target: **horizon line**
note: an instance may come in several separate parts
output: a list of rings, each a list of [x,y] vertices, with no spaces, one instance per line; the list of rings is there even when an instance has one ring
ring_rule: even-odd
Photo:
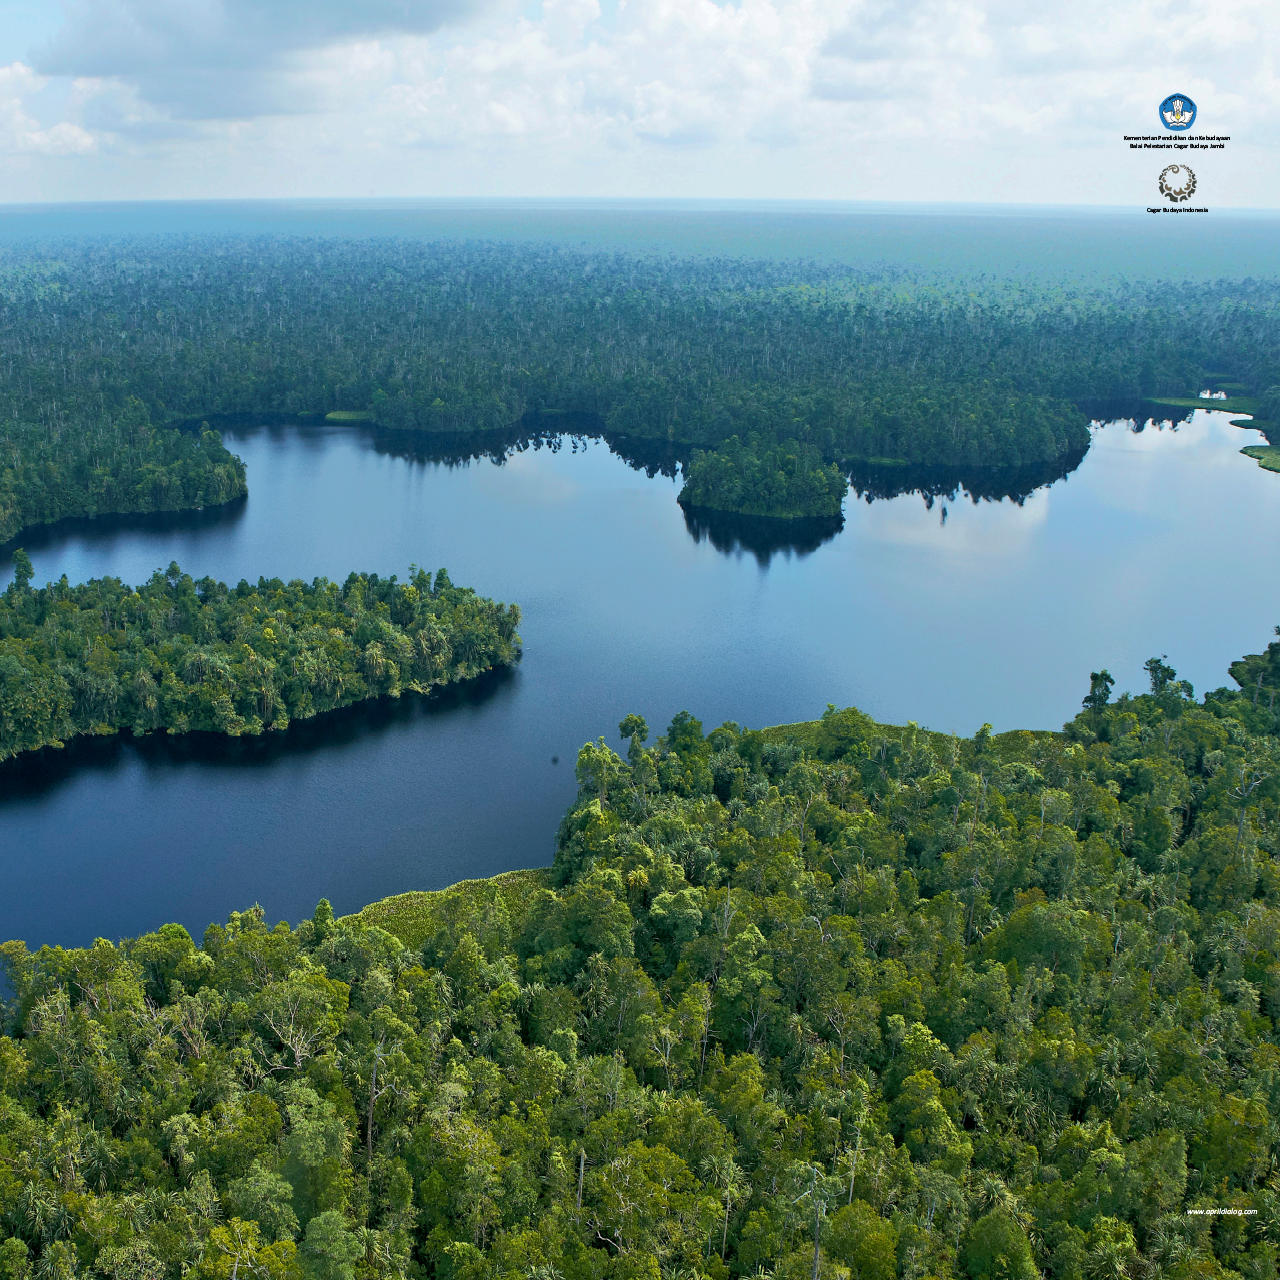
[[[973,216],[1048,215],[1097,216],[1146,216],[1149,205],[1115,204],[875,200],[834,198],[717,197],[542,196],[266,196],[118,198],[16,201],[0,202],[0,214],[41,211],[81,211],[160,206],[217,207],[285,205],[357,209],[361,208],[596,209],[702,212],[718,212],[964,214]],[[1278,217],[1280,207],[1216,206],[1211,213],[1233,216]]]

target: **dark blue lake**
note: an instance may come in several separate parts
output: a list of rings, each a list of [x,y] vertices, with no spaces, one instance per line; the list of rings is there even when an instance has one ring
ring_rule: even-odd
[[[324,895],[343,913],[390,893],[550,862],[557,822],[573,794],[576,749],[639,710],[657,733],[683,707],[712,727],[728,718],[756,727],[818,716],[828,702],[857,705],[879,719],[971,734],[979,727],[1057,727],[1077,710],[1091,671],[1107,665],[1122,689],[1143,687],[1142,661],[1161,653],[1200,690],[1228,683],[1227,663],[1266,644],[1280,615],[1269,558],[1280,537],[1280,480],[1237,452],[1260,437],[1217,414],[1197,413],[1192,423],[1136,432],[1123,423],[1096,428],[1093,447],[1073,472],[1028,494],[1037,477],[1001,487],[970,476],[968,485],[994,499],[973,501],[953,478],[900,476],[867,480],[881,493],[900,485],[925,489],[869,502],[850,494],[843,530],[803,530],[788,548],[755,527],[691,524],[676,503],[678,480],[631,466],[601,441],[571,441],[452,464],[435,460],[424,443],[350,428],[261,427],[227,433],[248,468],[250,498],[231,509],[160,521],[88,522],[26,538],[39,580],[116,575],[137,583],[174,559],[195,576],[343,578],[351,568],[403,573],[413,561],[524,609],[525,658],[516,670],[446,694],[352,710],[253,741],[157,738],[93,740],[0,768],[0,936],[73,944],[140,932],[174,918],[195,930],[257,900],[272,918],[300,919]]]

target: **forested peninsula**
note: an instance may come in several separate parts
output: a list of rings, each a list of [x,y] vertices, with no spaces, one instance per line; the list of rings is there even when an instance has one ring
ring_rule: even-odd
[[[1106,287],[940,278],[893,269],[716,258],[641,257],[531,245],[208,237],[122,240],[0,249],[0,491],[5,529],[87,509],[140,510],[137,479],[107,495],[95,469],[115,467],[111,447],[84,455],[80,440],[115,440],[140,413],[155,426],[265,413],[367,419],[384,428],[440,432],[508,431],[518,423],[552,425],[562,415],[583,415],[614,436],[679,443],[701,451],[681,500],[688,506],[770,515],[829,515],[836,478],[854,465],[893,463],[1019,468],[1074,457],[1087,449],[1089,413],[1131,411],[1149,397],[1180,398],[1221,383],[1248,401],[1280,385],[1280,283],[1253,280],[1207,284],[1119,283]],[[28,487],[52,466],[59,474],[61,506]],[[177,505],[200,506],[205,494],[184,488]]]
[[[117,412],[86,421],[33,423],[14,420],[0,424],[0,544],[16,537],[23,529],[69,517],[185,510],[221,505],[247,493],[244,464],[224,447],[220,435],[205,424],[195,432],[153,427],[140,403],[132,397]]]
[[[15,579],[0,597],[0,761],[83,734],[209,731],[229,735],[256,734],[366,699],[421,692],[518,661],[520,611],[452,585],[443,568],[433,577],[413,568],[407,581],[353,572],[341,586],[319,577],[310,583],[264,579],[231,587],[207,577],[195,581],[174,563],[135,588],[111,577],[70,586],[66,578],[33,590],[31,562],[21,549],[14,554]]]
[[[560,827],[553,869],[387,900],[342,920],[323,901],[310,921],[270,926],[256,907],[209,927],[199,947],[181,926],[84,949],[0,947],[11,990],[0,1045],[0,1268],[7,1280],[237,1280],[728,1280],[733,1276],[810,1280],[1276,1280],[1280,1133],[1280,739],[1277,735],[1280,641],[1232,668],[1242,687],[1197,699],[1164,658],[1149,661],[1150,692],[1112,700],[1112,677],[1095,672],[1082,711],[1061,733],[980,731],[969,739],[877,724],[852,708],[780,730],[703,729],[685,712],[651,746],[640,716],[621,722],[622,754],[600,739],[578,755],[579,794]]]

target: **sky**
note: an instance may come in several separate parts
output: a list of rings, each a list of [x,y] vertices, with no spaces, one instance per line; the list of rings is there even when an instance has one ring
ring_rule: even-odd
[[[1200,108],[1196,132],[1231,136],[1223,150],[1194,153],[1198,200],[1213,208],[1280,208],[1280,3],[1231,0],[1087,0],[1058,6],[1009,0],[250,0],[0,0],[0,202],[288,197],[625,197],[920,201],[1141,206],[1157,202],[1157,174],[1186,153],[1131,151],[1123,135],[1158,134],[1157,105],[1169,93],[1187,93]]]

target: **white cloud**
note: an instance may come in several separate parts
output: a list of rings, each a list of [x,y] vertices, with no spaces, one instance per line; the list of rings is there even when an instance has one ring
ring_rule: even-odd
[[[428,32],[475,12],[476,0],[242,0],[66,0],[64,25],[35,56],[41,73],[124,79],[138,86],[143,97],[181,116],[198,119],[250,116],[316,107],[312,102],[298,103],[291,89],[289,55],[372,34]]]
[[[1199,101],[1205,128],[1234,136],[1231,149],[1203,160],[1213,204],[1280,204],[1280,165],[1259,162],[1275,145],[1280,86],[1269,51],[1280,38],[1280,9],[1246,0],[1084,0],[1069,7],[1032,9],[1011,0],[541,0],[405,0],[69,0],[64,27],[40,53],[37,70],[76,84],[58,121],[34,108],[38,76],[5,93],[5,119],[47,122],[5,128],[85,152],[85,194],[682,195],[1146,204],[1149,174],[1121,143],[1121,133],[1153,131],[1158,100],[1176,88]]]
[[[60,121],[46,127],[26,111],[24,100],[38,93],[43,84],[30,67],[18,62],[0,68],[0,152],[28,154],[42,156],[64,156],[82,154],[94,150],[97,142],[94,136],[79,125],[68,121]]]

